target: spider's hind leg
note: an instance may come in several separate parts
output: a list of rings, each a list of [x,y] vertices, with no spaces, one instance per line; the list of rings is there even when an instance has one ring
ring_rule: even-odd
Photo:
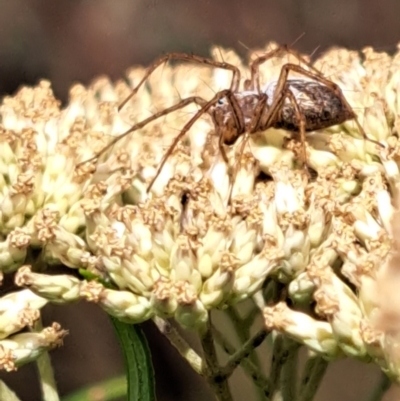
[[[298,129],[302,148],[302,152],[301,156],[303,168],[307,175],[310,176],[308,168],[307,150],[306,135],[306,123],[304,115],[301,112],[296,98],[294,94],[289,89],[284,90],[284,96],[288,98],[293,107],[295,112],[295,116],[298,124]]]

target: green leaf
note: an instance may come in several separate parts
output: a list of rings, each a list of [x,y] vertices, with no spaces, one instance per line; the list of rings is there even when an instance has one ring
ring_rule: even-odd
[[[127,373],[128,389],[128,401],[156,401],[155,390],[154,373],[152,364],[150,351],[145,337],[139,325],[126,324],[111,316],[111,319],[122,347],[124,354]]]

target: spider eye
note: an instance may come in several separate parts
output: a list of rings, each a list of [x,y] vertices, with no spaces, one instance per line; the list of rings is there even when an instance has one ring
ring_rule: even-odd
[[[225,99],[222,98],[218,99],[217,103],[220,105],[223,105],[224,104],[224,100]]]

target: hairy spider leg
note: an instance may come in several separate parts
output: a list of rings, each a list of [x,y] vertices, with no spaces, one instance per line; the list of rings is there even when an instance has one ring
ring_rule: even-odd
[[[288,98],[294,108],[296,117],[298,121],[299,125],[300,138],[302,143],[302,153],[303,163],[307,164],[306,145],[305,147],[306,140],[305,119],[300,110],[299,105],[295,96],[287,86],[288,76],[291,70],[294,70],[307,76],[313,75],[313,74],[297,65],[291,64],[285,64],[282,68],[274,91],[271,105],[267,108],[265,107],[254,115],[259,114],[258,122],[250,132],[254,132],[263,131],[271,128],[279,116],[279,113],[285,101],[285,98]]]
[[[174,139],[168,150],[163,157],[158,167],[155,175],[149,184],[147,188],[147,192],[149,192],[160,173],[166,162],[168,158],[174,150],[181,139],[186,133],[203,114],[207,113],[212,106],[221,99],[230,95],[233,92],[229,89],[227,89],[219,92],[209,101],[204,104],[201,108],[184,126],[181,131]]]
[[[294,107],[296,117],[298,121],[300,136],[302,144],[302,157],[303,165],[308,174],[307,165],[306,142],[305,119],[301,112],[295,96],[288,87],[283,87],[276,96],[276,91],[275,91],[272,105],[268,108],[266,107],[268,98],[266,94],[262,93],[258,102],[254,110],[253,116],[249,126],[248,132],[245,133],[239,152],[239,158],[241,157],[250,134],[265,130],[271,127],[279,112],[284,103],[286,96]],[[233,173],[232,184],[228,200],[229,201],[231,197],[235,180],[239,167],[239,162]],[[286,83],[285,76],[282,82]]]
[[[274,121],[278,118],[279,112],[284,103],[285,97],[288,97],[295,110],[296,117],[299,123],[300,138],[302,143],[303,163],[307,163],[305,140],[306,142],[305,129],[305,120],[300,111],[298,103],[292,92],[287,88],[285,89],[290,71],[295,71],[326,85],[329,81],[323,77],[322,73],[318,70],[302,56],[296,51],[285,45],[282,45],[264,55],[258,57],[251,63],[250,68],[251,71],[250,86],[254,89],[255,85],[259,93],[261,92],[259,73],[259,66],[271,58],[283,53],[287,53],[292,55],[297,58],[299,62],[307,66],[312,72],[305,69],[298,65],[287,63],[282,67],[274,93],[272,103],[264,117],[260,115],[259,125],[255,128],[258,130],[264,130],[272,126]],[[351,109],[341,92],[339,87],[337,87],[341,94],[340,99],[344,99],[345,108]]]
[[[232,71],[232,79],[230,89],[234,93],[238,90],[240,83],[240,69],[233,65],[225,62],[220,62],[207,58],[194,55],[190,55],[183,53],[169,53],[154,62],[146,71],[145,75],[132,91],[130,95],[124,100],[118,108],[119,112],[133,96],[137,93],[140,88],[157,67],[170,60],[179,60],[190,61],[208,65],[218,68],[227,69]],[[85,163],[90,162],[98,158],[114,145],[121,139],[133,132],[143,127],[147,124],[163,116],[182,108],[191,103],[197,103],[201,107],[208,102],[207,101],[197,96],[193,96],[182,100],[175,105],[158,112],[146,119],[136,124],[128,130],[119,136],[115,138],[107,145],[95,156],[85,161],[78,164],[77,167]],[[223,154],[227,160],[226,154],[224,152]]]
[[[323,84],[332,90],[344,105],[348,111],[352,114],[352,118],[355,122],[362,136],[365,140],[380,146],[381,147],[385,146],[378,141],[374,139],[369,138],[365,132],[359,121],[357,116],[343,94],[343,93],[339,86],[335,83],[329,80],[322,76],[315,75],[309,71],[306,70],[300,66],[292,64],[286,64],[283,68],[298,72],[303,75]],[[286,74],[286,78],[289,74],[289,70]]]
[[[305,122],[305,118],[303,114],[301,112],[296,98],[289,88],[287,88],[284,93],[284,97],[288,97],[294,108],[297,121],[298,121],[299,127],[300,136],[302,147],[302,158],[303,166],[308,175],[307,164],[306,139]]]
[[[266,107],[268,97],[265,93],[261,93],[260,97],[254,110],[254,113],[250,122],[248,130],[244,130],[240,135],[244,133],[244,137],[241,144],[238,154],[238,158],[239,162],[238,161],[232,175],[232,183],[229,194],[228,199],[228,204],[230,200],[232,195],[234,185],[240,166],[240,160],[244,152],[245,146],[248,142],[249,136],[252,133],[258,132],[258,128],[263,111]],[[240,113],[243,119],[243,111],[239,108]],[[237,101],[235,97],[236,103]]]
[[[151,122],[156,120],[161,117],[168,114],[180,109],[192,103],[196,103],[201,107],[205,105],[207,101],[200,97],[194,96],[182,100],[178,103],[166,109],[162,110],[142,121],[134,125],[125,132],[120,135],[116,137],[111,141],[93,157],[77,164],[76,168],[77,167],[90,162],[97,159],[108,150],[113,146],[120,140],[136,130],[140,129]]]
[[[226,89],[217,93],[211,100],[207,102],[201,98],[197,98],[203,102],[199,111],[189,120],[176,137],[163,157],[162,161],[158,167],[155,175],[147,188],[147,192],[149,192],[167,160],[181,139],[199,118],[204,114],[209,112],[210,108],[222,98],[226,97],[231,108],[237,129],[237,138],[245,131],[245,125],[243,113],[234,94],[230,89]],[[227,155],[224,146],[224,137],[222,132],[218,132],[219,137],[218,146],[225,163],[229,163]],[[199,104],[198,99],[196,103]]]
[[[236,126],[237,127],[236,132],[236,136],[234,139],[230,138],[230,140],[234,143],[240,135],[244,133],[246,129],[245,124],[243,112],[234,93],[229,90],[226,95],[227,100],[231,107]],[[219,137],[218,146],[223,158],[226,163],[228,163],[228,158],[225,151],[224,146],[226,139],[223,134],[223,132],[218,132]]]
[[[290,71],[295,71],[299,73],[326,85],[332,82],[324,78],[321,72],[296,51],[286,45],[282,45],[271,51],[254,59],[250,65],[251,75],[249,86],[253,89],[256,87],[259,93],[261,93],[261,88],[260,84],[259,71],[260,65],[271,58],[283,53],[287,53],[292,55],[299,60],[299,62],[307,66],[311,71],[305,69],[299,65],[288,63],[282,67],[273,96],[273,101],[266,114],[261,116],[259,124],[254,130],[265,130],[272,126],[278,117],[280,110],[284,103],[285,97],[288,97],[295,110],[296,117],[299,123],[300,133],[303,149],[303,160],[306,164],[305,131],[305,120],[300,111],[298,103],[290,89],[285,88]],[[351,107],[344,98],[339,88],[337,87],[341,94],[340,99],[344,99],[343,103],[348,109],[352,111]],[[354,112],[351,113],[355,116]]]
[[[323,78],[322,73],[318,70],[302,56],[296,51],[292,49],[285,45],[282,45],[271,51],[263,55],[259,56],[252,61],[250,65],[251,76],[249,85],[252,90],[258,90],[259,93],[261,93],[261,87],[260,82],[259,71],[260,65],[264,63],[273,57],[277,56],[283,53],[291,54],[292,55],[299,60],[299,62],[305,65],[314,73],[313,78],[319,77]],[[292,65],[292,63],[286,63]],[[302,69],[306,72],[307,70]]]
[[[161,65],[171,60],[180,60],[194,62],[201,64],[204,64],[218,68],[230,70],[232,71],[232,79],[230,88],[232,92],[237,92],[239,88],[240,80],[241,76],[239,68],[231,64],[225,62],[221,62],[211,59],[199,56],[182,53],[169,53],[156,60],[153,64],[148,67],[145,74],[141,80],[126,99],[122,102],[118,108],[119,112],[127,103],[138,91],[151,74]]]
[[[352,115],[358,129],[364,139],[381,147],[384,146],[378,141],[368,137],[360,123],[357,116],[344,96],[342,91],[338,85],[324,77],[322,73],[306,60],[296,51],[286,46],[281,46],[264,55],[258,57],[251,63],[250,67],[251,73],[250,86],[254,89],[255,84],[258,91],[261,91],[259,76],[259,69],[260,65],[272,57],[278,55],[279,53],[286,52],[293,55],[302,63],[308,67],[311,71],[309,71],[298,65],[290,63],[285,64],[282,68],[279,78],[280,79],[282,75],[282,70],[285,70],[285,80],[278,89],[279,84],[275,89],[275,94],[278,90],[282,90],[285,84],[290,70],[298,73],[323,84],[332,90],[346,108]]]
[[[286,96],[294,107],[296,117],[299,123],[299,128],[302,145],[302,157],[305,168],[307,168],[306,164],[307,160],[305,142],[305,119],[301,112],[297,101],[293,93],[285,86],[288,72],[286,74],[281,72],[282,78],[279,79],[284,83],[280,89],[275,91],[273,101],[270,107],[267,107],[268,96],[264,93],[259,94],[259,99],[254,110],[252,118],[247,129],[238,131],[237,136],[244,134],[244,137],[239,149],[238,155],[239,161],[242,156],[250,134],[265,130],[271,127],[276,119],[282,106],[283,106]],[[232,93],[228,93],[226,98],[231,99],[230,103],[235,116],[239,119],[243,119],[243,113],[238,104],[236,97]],[[228,199],[228,203],[232,195],[234,183],[241,163],[237,163],[232,175],[232,183]],[[223,147],[223,135],[220,136],[221,154],[225,154]],[[278,79],[277,89],[280,84]]]

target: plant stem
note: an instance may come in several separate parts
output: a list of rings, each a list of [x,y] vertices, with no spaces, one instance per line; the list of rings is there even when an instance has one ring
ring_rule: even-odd
[[[293,340],[289,338],[285,338],[284,345],[286,349],[288,354],[286,359],[282,366],[281,377],[281,385],[282,397],[283,401],[295,401],[297,396],[296,385],[297,373],[298,351],[300,347],[298,343]]]
[[[256,318],[260,315],[260,311],[256,305],[255,306],[246,316],[241,319],[242,320],[242,324],[246,327],[251,328]]]
[[[180,354],[190,365],[195,372],[203,376],[204,367],[204,363],[202,359],[190,346],[181,336],[176,328],[172,326],[169,322],[163,319],[158,317],[154,317],[153,321],[159,330],[171,343],[177,350]]]
[[[270,382],[268,378],[264,376],[261,370],[251,362],[247,357],[241,360],[240,364],[245,372],[252,380],[255,385],[261,390],[264,395],[264,400],[269,400],[269,398],[266,398],[265,394],[269,394]],[[232,344],[224,337],[222,333],[218,331],[214,326],[212,329],[213,335],[215,339],[218,343],[228,355],[233,355],[236,351]]]
[[[236,309],[232,306],[226,310],[226,313],[230,319],[233,326],[241,344],[243,344],[249,339],[250,335],[250,326],[244,323],[244,320],[240,316]],[[252,353],[249,357],[254,364],[260,369],[260,362],[256,353]]]
[[[305,366],[301,383],[301,387],[299,401],[311,401],[314,397],[322,380],[328,366],[328,362],[321,357],[317,356],[315,357],[309,358]]]
[[[216,354],[211,328],[211,324],[210,321],[211,317],[209,314],[209,318],[206,331],[201,336],[201,342],[203,350],[205,365],[203,372],[209,384],[214,391],[218,401],[233,401],[233,400],[228,384],[227,377],[222,374],[221,373]]]
[[[59,401],[60,399],[58,393],[54,376],[54,373],[49,354],[46,350],[36,360],[36,365],[38,370],[41,389],[43,401]],[[40,318],[35,323],[32,331],[38,332],[42,330],[43,328]]]
[[[284,352],[285,351],[284,346],[283,335],[274,333],[275,336],[273,346],[272,362],[271,364],[270,381],[271,385],[269,391],[270,391],[269,396],[272,400],[276,400],[278,396],[281,397],[280,390],[280,381],[282,366],[283,366]]]
[[[223,369],[223,373],[228,377],[231,375],[236,368],[242,361],[243,359],[248,357],[264,340],[267,337],[268,333],[264,328],[251,338],[244,343],[243,346],[230,357],[226,365]]]

